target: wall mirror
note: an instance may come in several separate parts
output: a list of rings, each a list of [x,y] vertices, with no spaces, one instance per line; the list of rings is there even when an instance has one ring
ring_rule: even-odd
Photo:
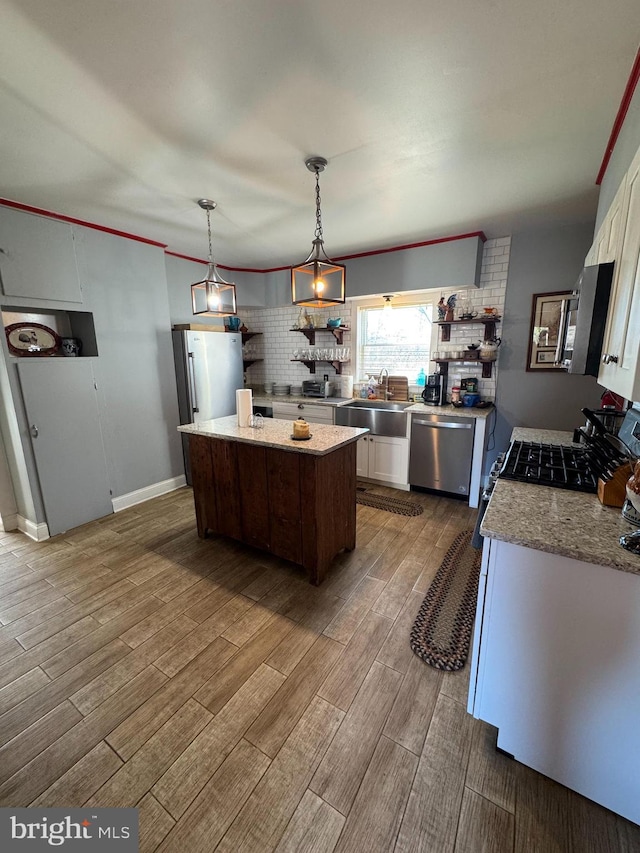
[[[533,295],[527,366],[527,371],[563,371],[567,369],[555,362],[561,360],[562,354],[562,342],[561,337],[564,324],[566,305],[572,294],[571,290],[561,292],[541,293]]]

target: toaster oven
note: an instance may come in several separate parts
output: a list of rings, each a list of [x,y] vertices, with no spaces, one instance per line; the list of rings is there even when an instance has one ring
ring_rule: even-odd
[[[302,382],[302,395],[305,397],[326,398],[330,396],[330,381],[310,380],[306,380]]]

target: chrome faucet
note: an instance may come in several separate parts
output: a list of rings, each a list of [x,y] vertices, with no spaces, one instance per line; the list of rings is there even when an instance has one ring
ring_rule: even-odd
[[[388,388],[389,374],[387,368],[382,368],[379,375],[378,380],[378,385],[384,385],[384,400],[387,401],[388,399]],[[382,382],[384,378],[384,383]]]

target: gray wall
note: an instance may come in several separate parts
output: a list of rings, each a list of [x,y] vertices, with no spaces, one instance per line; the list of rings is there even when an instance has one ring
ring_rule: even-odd
[[[347,293],[352,297],[440,288],[441,289],[478,286],[482,257],[483,243],[477,236],[407,250],[390,252],[346,261]],[[244,307],[277,307],[291,305],[291,281],[289,268],[272,273],[221,272],[225,278],[236,283],[238,308]],[[166,268],[172,324],[194,322],[190,299],[190,284],[201,278],[206,268],[201,264],[166,255]],[[195,318],[195,322],[221,322],[214,319]]]
[[[176,428],[179,422],[172,347],[164,251],[159,248],[90,229],[78,228],[75,234],[79,273],[83,289],[83,310],[93,312],[99,356],[94,361],[101,411],[101,417],[111,488],[116,497],[183,474],[181,445]]]
[[[347,289],[349,296],[353,297],[437,288],[445,289],[478,286],[482,256],[482,241],[476,237],[457,240],[350,260],[346,262],[347,272]]]
[[[562,227],[547,227],[512,234],[512,239],[497,387],[498,419],[496,429],[496,450],[506,449],[512,428],[518,426],[549,429],[571,430],[585,421],[580,409],[584,407],[597,408],[603,390],[592,377],[570,375],[566,373],[527,372],[526,365],[533,293],[569,290],[574,286],[593,238],[593,221],[581,225]]]
[[[595,228],[596,232],[609,208],[622,179],[629,167],[640,145],[640,86],[638,86],[632,100],[611,158],[601,185]]]
[[[197,323],[219,325],[223,324],[223,319],[194,316],[192,312],[191,293],[191,285],[203,278],[207,271],[207,265],[166,254],[165,264],[169,309],[171,324]],[[236,297],[239,309],[246,307],[264,307],[266,303],[267,284],[265,280],[267,277],[259,273],[249,273],[220,270],[221,277],[236,284]]]

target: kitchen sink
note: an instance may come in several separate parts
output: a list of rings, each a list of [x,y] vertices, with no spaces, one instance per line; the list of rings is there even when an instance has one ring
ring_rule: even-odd
[[[369,429],[372,434],[393,437],[405,437],[407,433],[407,416],[405,409],[414,404],[410,402],[396,402],[377,400],[357,400],[343,406],[337,407],[335,411],[335,424]]]
[[[408,407],[414,405],[412,402],[395,402],[379,400],[357,400],[345,405],[344,408],[367,409],[394,411],[403,411]]]

